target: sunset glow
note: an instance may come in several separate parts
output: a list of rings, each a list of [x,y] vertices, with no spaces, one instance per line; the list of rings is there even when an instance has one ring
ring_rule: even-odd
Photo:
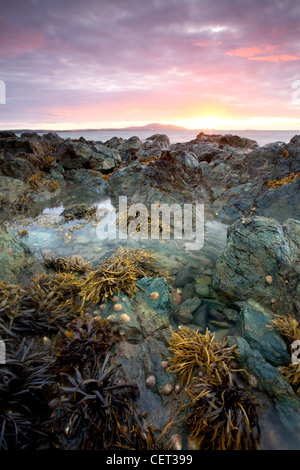
[[[37,129],[69,129],[126,127],[154,122],[173,124],[192,129],[278,129],[300,130],[300,100],[293,100],[293,83],[300,79],[300,4],[293,0],[269,0],[245,2],[230,0],[211,2],[204,0],[94,0],[65,2],[57,1],[13,0],[1,4],[0,29],[0,80],[6,83],[6,104],[0,106],[0,129],[32,128]]]

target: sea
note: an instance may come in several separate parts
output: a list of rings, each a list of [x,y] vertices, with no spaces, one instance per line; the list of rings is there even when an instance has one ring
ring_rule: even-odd
[[[139,137],[142,141],[155,134],[165,134],[169,137],[171,144],[188,142],[196,138],[196,137],[200,132],[204,132],[206,134],[219,134],[223,135],[228,134],[237,135],[241,137],[246,137],[255,140],[260,147],[277,141],[288,143],[294,135],[300,135],[300,130],[250,130],[214,130],[209,129],[203,130],[143,130],[125,130],[119,129],[117,130],[95,130],[79,131],[75,130],[69,131],[57,131],[58,135],[65,139],[69,138],[74,139],[79,139],[81,136],[87,140],[100,141],[104,143],[114,137],[128,139],[133,136]]]

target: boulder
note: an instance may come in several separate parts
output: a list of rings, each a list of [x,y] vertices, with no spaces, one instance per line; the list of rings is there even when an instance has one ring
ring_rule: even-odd
[[[276,367],[283,365],[288,365],[290,361],[290,356],[285,342],[272,323],[274,318],[273,313],[250,298],[245,304],[240,313],[238,322],[241,329],[243,338],[248,342],[251,348],[257,351],[271,364]]]
[[[36,268],[36,262],[34,254],[25,243],[19,240],[6,230],[2,225],[0,228],[0,281],[2,281],[15,284],[21,282],[28,276],[32,275]]]
[[[300,301],[297,289],[300,277],[299,255],[300,241],[300,221],[289,219],[282,224],[275,220],[263,217],[251,217],[234,223],[228,230],[227,245],[217,260],[213,280],[213,287],[232,299],[239,300],[246,300],[251,298],[266,307],[281,314],[300,316]]]
[[[100,314],[105,318],[111,318],[113,314],[115,319],[112,325],[116,324],[124,332],[123,340],[116,344],[116,353],[114,357],[114,367],[122,382],[138,384],[140,393],[138,398],[135,402],[135,406],[145,425],[145,430],[151,423],[156,433],[173,420],[177,409],[179,396],[175,394],[174,388],[177,378],[175,374],[166,371],[161,362],[167,360],[170,354],[168,347],[171,336],[169,325],[173,307],[172,294],[165,278],[143,278],[136,282],[139,289],[133,300],[120,293],[117,300],[122,306],[121,312],[116,312],[111,301],[107,302],[105,310]],[[163,387],[167,384],[174,386],[170,396],[165,395]],[[175,420],[171,427],[172,431],[183,425]],[[151,300],[150,295],[153,291],[159,294],[157,300]],[[153,378],[152,385],[146,383],[149,377]]]
[[[272,365],[264,358],[260,352],[255,349],[251,348],[247,341],[243,337],[236,336],[227,338],[229,346],[236,343],[238,352],[237,359],[245,370],[249,373],[255,376],[258,383],[257,388],[259,392],[262,392],[267,395],[262,400],[265,406],[269,396],[272,400],[272,407],[270,411],[277,425],[277,432],[283,433],[280,437],[280,443],[286,440],[286,433],[295,432],[299,434],[300,428],[300,400],[283,374],[276,367]],[[266,406],[259,407],[259,414],[263,416],[266,411]]]
[[[65,177],[69,180],[76,184],[82,185],[86,190],[94,192],[98,194],[103,195],[107,194],[108,188],[108,183],[101,177],[102,175],[100,172],[92,170],[84,169],[77,169],[79,170],[72,169],[74,170],[69,170],[65,172]]]
[[[235,135],[227,134],[226,135],[221,137],[219,141],[219,147],[222,148],[227,145],[231,147],[238,148],[254,148],[258,147],[258,146],[257,142],[251,139],[247,138],[243,138],[239,136]]]
[[[266,216],[274,218],[282,223],[289,218],[300,219],[300,178],[298,178],[287,184],[285,184],[275,189],[268,190],[261,195],[257,202],[257,213],[262,216]]]

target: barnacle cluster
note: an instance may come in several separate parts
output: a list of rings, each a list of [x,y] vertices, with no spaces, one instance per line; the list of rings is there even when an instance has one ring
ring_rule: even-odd
[[[177,333],[173,331],[170,346],[173,355],[170,359],[169,371],[178,373],[186,387],[185,392],[189,398],[189,403],[183,407],[188,406],[192,410],[185,419],[190,428],[192,437],[197,443],[197,447],[202,450],[218,450],[257,449],[259,444],[260,432],[255,405],[248,391],[240,385],[236,379],[237,375],[240,370],[235,368],[235,345],[228,347],[226,340],[219,342],[214,342],[214,335],[207,330],[204,335],[184,327]]]

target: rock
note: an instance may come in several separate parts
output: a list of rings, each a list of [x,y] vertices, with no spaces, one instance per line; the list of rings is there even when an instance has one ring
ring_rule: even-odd
[[[182,290],[182,300],[183,302],[188,299],[193,298],[195,291],[194,284],[190,283],[186,283],[188,284],[185,284]]]
[[[200,284],[196,283],[195,286],[195,291],[198,296],[199,294],[199,297],[209,297],[210,295],[210,288],[209,286],[204,284]]]
[[[197,308],[193,315],[193,322],[199,327],[201,332],[204,334],[206,330],[208,318],[209,311],[209,307],[206,303]]]
[[[105,319],[113,313],[118,319],[121,314],[127,314],[130,318],[130,323],[120,323],[120,329],[125,332],[125,337],[115,345],[115,353],[112,358],[112,365],[120,381],[127,383],[137,383],[139,388],[139,396],[135,403],[135,407],[138,413],[143,416],[143,422],[146,426],[155,423],[155,430],[160,430],[173,419],[177,410],[177,404],[169,402],[163,394],[166,383],[175,386],[177,379],[176,375],[166,371],[162,364],[169,356],[168,346],[170,338],[169,322],[173,308],[172,297],[166,278],[143,278],[136,282],[140,288],[132,301],[122,293],[118,296],[123,306],[122,312],[118,313],[113,310],[113,302],[109,301],[106,308],[101,314]],[[153,302],[149,298],[151,292],[159,292],[159,298]],[[149,386],[148,377],[152,377],[153,387]],[[175,422],[173,429],[177,429]]]
[[[164,150],[169,149],[170,145],[170,141],[168,136],[164,134],[156,134],[145,139],[148,141],[151,140],[154,146],[158,146]]]
[[[224,293],[232,299],[241,301],[251,298],[271,310],[275,310],[281,314],[300,315],[299,306],[299,298],[296,292],[300,274],[299,259],[300,235],[300,221],[289,219],[281,225],[277,220],[261,217],[253,217],[234,223],[228,230],[227,246],[217,260],[213,282],[214,288]],[[273,277],[273,283],[269,286],[265,280],[268,275]]]
[[[6,153],[5,157],[0,158],[1,168],[1,173],[2,175],[10,177],[14,179],[19,179],[25,181],[36,171],[36,169],[33,164],[29,161],[25,159],[11,156],[10,154]]]
[[[221,137],[219,140],[219,147],[222,148],[226,145],[236,148],[254,148],[258,147],[258,146],[257,142],[251,139],[247,138],[243,138],[236,135],[226,134],[226,135]]]
[[[276,328],[272,327],[272,321],[274,318],[272,312],[263,307],[250,298],[245,304],[240,313],[238,322],[241,329],[243,338],[248,342],[249,346],[257,351],[271,364],[276,367],[289,364],[290,360],[290,356],[285,342],[278,332]]]
[[[0,139],[5,139],[9,137],[17,138],[16,134],[14,132],[10,131],[0,131]]]
[[[83,186],[87,190],[95,192],[100,195],[104,195],[108,193],[108,183],[101,177],[102,175],[100,172],[92,170],[85,169],[81,169],[77,170],[73,169],[74,170],[66,170],[65,175],[66,179],[70,180],[75,183]]]
[[[223,313],[226,318],[230,321],[232,322],[236,322],[238,318],[239,314],[239,312],[237,310],[229,308],[225,308],[224,310],[223,308]]]
[[[32,154],[40,157],[44,159],[52,156],[52,150],[50,142],[35,133],[24,133],[19,137],[12,137],[4,138],[0,139],[0,152],[2,148],[6,153],[17,157],[20,152],[27,154]]]
[[[277,221],[283,222],[289,218],[300,219],[300,178],[298,178],[287,184],[281,186],[276,189],[272,189],[264,192],[257,202],[257,214],[264,216],[275,218]]]
[[[184,324],[192,323],[193,321],[193,312],[200,306],[201,302],[201,301],[198,297],[194,297],[194,298],[185,300],[174,313],[174,318],[177,323]]]
[[[177,273],[174,284],[177,287],[183,287],[187,284],[193,281],[195,277],[194,276],[188,269],[185,269]]]
[[[74,142],[69,139],[67,139],[59,149],[56,157],[57,161],[63,168],[68,169],[78,169],[90,167],[90,161],[96,154],[88,145],[80,142]]]
[[[10,283],[18,283],[23,281],[28,276],[32,275],[37,268],[34,254],[25,243],[17,239],[2,226],[0,229],[0,281],[4,281]]]
[[[272,410],[272,415],[277,414],[281,423],[286,429],[282,430],[283,434],[287,432],[295,432],[299,433],[300,427],[300,400],[282,373],[275,367],[265,360],[259,351],[252,349],[244,338],[236,337],[229,337],[228,342],[229,346],[236,343],[238,350],[238,354],[237,359],[245,370],[256,377],[259,389],[266,393],[268,397],[271,397],[275,406]],[[263,408],[260,413],[264,412]]]

